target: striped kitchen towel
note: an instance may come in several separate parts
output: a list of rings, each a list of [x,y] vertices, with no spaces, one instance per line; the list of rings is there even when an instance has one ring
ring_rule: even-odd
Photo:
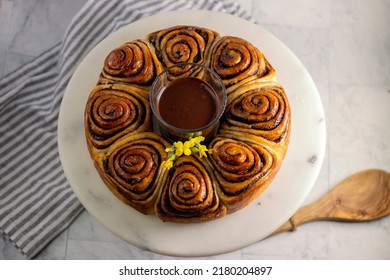
[[[164,11],[196,9],[212,10],[233,14],[248,19],[247,13],[236,4],[227,1],[205,0],[194,1],[182,0],[141,0],[91,1],[87,2],[71,22],[62,41],[29,63],[9,74],[0,81],[0,232],[4,235],[29,258],[33,257],[62,231],[67,228],[83,209],[77,198],[71,189],[62,169],[57,149],[57,120],[63,93],[77,65],[92,48],[108,35],[119,28],[143,17]]]

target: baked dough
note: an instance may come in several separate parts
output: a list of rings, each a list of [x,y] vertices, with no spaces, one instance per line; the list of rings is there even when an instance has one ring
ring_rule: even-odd
[[[232,36],[221,36],[218,32],[202,27],[181,25],[152,32],[143,39],[127,42],[110,52],[106,58],[95,88],[90,92],[85,109],[84,119],[87,144],[92,160],[105,185],[122,201],[143,214],[156,214],[163,222],[198,223],[220,218],[243,208],[260,195],[271,183],[279,170],[287,150],[291,127],[291,112],[287,96],[283,87],[277,82],[275,70],[260,50],[244,39]],[[149,101],[149,92],[154,79],[166,68],[180,62],[190,62],[207,66],[214,70],[224,82],[227,93],[227,104],[217,134],[207,146],[211,152],[208,157],[182,156],[175,160],[170,170],[161,165],[167,156],[166,149],[173,144],[154,132]],[[176,77],[185,77],[199,67],[177,67]]]

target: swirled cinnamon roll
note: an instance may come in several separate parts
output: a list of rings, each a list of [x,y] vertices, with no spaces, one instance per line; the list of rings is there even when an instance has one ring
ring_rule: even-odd
[[[105,59],[97,85],[90,93],[85,107],[84,122],[88,149],[96,167],[106,186],[122,201],[144,214],[155,214],[163,221],[181,223],[196,223],[216,219],[243,208],[260,195],[273,180],[286,153],[291,127],[291,110],[283,87],[277,83],[275,71],[260,50],[244,39],[232,36],[221,37],[218,32],[203,27],[179,25],[149,33],[144,40],[132,40],[111,51]],[[165,69],[169,68],[166,79],[170,80],[190,76],[205,79],[201,66],[208,66],[217,73],[224,83],[227,93],[226,107],[216,137],[207,140],[209,156],[200,158],[192,153],[200,152],[200,148],[192,147],[191,153],[182,151],[183,155],[172,154],[172,145],[153,131],[149,95],[150,88],[158,75]],[[168,156],[170,160],[164,163]]]
[[[264,138],[273,148],[281,152],[284,156],[289,139],[291,116],[291,112],[288,100],[284,90],[282,86],[275,82],[264,83],[256,82],[244,86],[239,88],[228,97],[228,105],[226,109],[224,119],[221,125],[221,133],[230,133],[247,137],[258,136],[263,139],[255,138],[262,143]]]
[[[280,159],[273,151],[255,142],[243,141],[236,139],[217,136],[211,142],[208,148],[212,150],[209,160],[214,168],[218,185],[218,193],[221,200],[228,207],[228,213],[236,211],[244,207],[263,192],[273,179],[280,166]]]
[[[193,26],[175,26],[167,29],[154,32],[148,35],[146,39],[153,47],[158,59],[160,60],[164,68],[167,68],[175,64],[186,62],[204,64],[209,54],[210,48],[213,43],[219,36],[218,32],[204,28]],[[171,74],[179,77],[186,76],[186,73],[192,73],[193,69],[188,65],[180,69],[176,67],[176,72]]]
[[[109,53],[104,62],[104,66],[99,79],[99,83],[103,84],[110,83],[123,83],[146,87],[146,88],[150,87],[157,75],[162,71],[162,67],[156,57],[155,53],[151,51],[147,44],[140,40],[135,40],[131,42],[128,42],[113,50]]]
[[[211,69],[213,69],[221,78],[224,82],[228,94],[241,85],[254,79],[261,78],[264,80],[272,80],[276,79],[274,70],[265,57],[255,46],[242,38],[230,36],[225,36],[216,42],[212,49],[212,53],[209,64]]]
[[[126,136],[118,140],[105,151],[95,156],[95,164],[100,175],[107,186],[120,200],[144,214],[150,214],[154,213],[154,206],[159,193],[159,185],[163,183],[166,170],[159,167],[167,154],[165,150],[170,144],[158,135],[152,132],[145,132]]]
[[[93,147],[99,149],[107,148],[124,135],[137,133],[150,130],[151,128],[151,114],[148,100],[141,95],[144,93],[135,87],[117,84],[115,85],[98,85],[92,90],[87,101],[84,118],[86,137],[91,151]]]
[[[164,221],[184,223],[193,223],[202,222],[222,217],[226,212],[226,207],[220,204],[215,188],[215,179],[212,171],[208,169],[206,165],[196,158],[192,156],[182,156],[175,161],[173,166],[170,170],[166,181],[162,189],[161,197],[158,200],[156,206],[156,214]]]

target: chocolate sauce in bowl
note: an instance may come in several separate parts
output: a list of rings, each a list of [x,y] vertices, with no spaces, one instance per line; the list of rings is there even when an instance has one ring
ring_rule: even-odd
[[[159,99],[158,106],[159,113],[162,119],[169,124],[177,128],[184,129],[195,129],[203,127],[207,125],[217,117],[217,107],[216,94],[212,88],[205,82],[200,79],[193,77],[186,77],[177,79],[171,82],[163,89]]]

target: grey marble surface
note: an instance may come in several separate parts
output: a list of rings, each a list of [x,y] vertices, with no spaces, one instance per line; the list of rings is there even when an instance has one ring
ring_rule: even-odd
[[[344,178],[353,173],[367,168],[381,168],[390,171],[390,109],[390,16],[390,1],[370,0],[327,0],[321,1],[299,0],[240,0],[239,2],[260,25],[275,35],[289,47],[305,65],[318,87],[325,110],[327,126],[327,146],[325,158],[319,177],[304,204],[312,202],[325,193]],[[212,259],[390,259],[390,217],[376,221],[356,224],[329,222],[317,222],[303,225],[295,232],[285,232],[229,254],[208,257]],[[0,0],[0,78],[16,69],[59,41],[71,19],[84,3],[84,0]],[[120,240],[103,227],[84,210],[73,224],[45,248],[36,258],[41,259],[173,259],[170,257],[156,254],[139,249]],[[5,237],[0,235],[0,259],[20,259],[24,258]]]

